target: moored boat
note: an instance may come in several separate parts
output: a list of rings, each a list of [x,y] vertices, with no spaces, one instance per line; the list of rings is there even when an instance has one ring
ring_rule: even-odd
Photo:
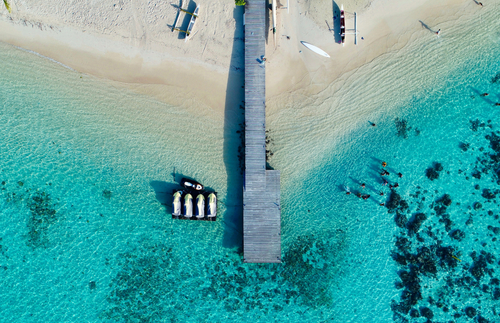
[[[189,218],[193,216],[193,206],[192,195],[188,193],[188,194],[185,195],[184,200],[184,217],[185,217]]]
[[[205,198],[203,194],[198,194],[198,195],[196,198],[196,208],[195,212],[196,218],[203,218],[205,215]]]
[[[198,4],[194,12],[193,13],[189,13],[191,14],[191,18],[186,32],[185,42],[187,42],[188,41],[192,31],[195,23],[198,16],[199,9],[199,5]]]
[[[208,196],[207,213],[207,217],[215,217],[217,213],[217,198],[215,193],[210,193]]]
[[[176,191],[173,196],[172,211],[172,215],[175,216],[179,216],[181,215],[182,207],[182,200],[181,202],[182,196],[182,192],[180,191]]]
[[[185,179],[187,178],[182,178],[181,183],[181,185],[188,189],[192,189],[195,190],[200,191],[204,189],[204,186],[201,184],[193,180]]]

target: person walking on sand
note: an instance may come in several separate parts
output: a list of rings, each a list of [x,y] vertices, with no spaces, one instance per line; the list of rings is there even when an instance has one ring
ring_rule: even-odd
[[[475,2],[482,7],[483,7],[483,4],[480,2]]]

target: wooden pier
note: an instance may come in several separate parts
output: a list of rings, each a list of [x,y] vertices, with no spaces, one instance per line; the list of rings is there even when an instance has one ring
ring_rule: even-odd
[[[245,9],[244,25],[245,31],[245,172],[243,202],[244,206],[243,217],[243,242],[244,262],[253,263],[281,263],[280,188],[280,172],[275,170],[266,170],[265,97],[265,63],[263,59],[265,54],[266,18],[267,0],[248,0]]]

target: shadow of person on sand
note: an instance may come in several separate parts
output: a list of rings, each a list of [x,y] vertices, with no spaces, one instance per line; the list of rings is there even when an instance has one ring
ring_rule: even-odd
[[[423,21],[419,20],[419,21],[421,24],[422,28],[424,28],[431,32],[435,34],[438,31],[436,31],[432,29],[426,24]]]
[[[244,154],[244,41],[243,18],[244,8],[237,5],[233,12],[233,17],[235,20],[235,27],[234,38],[227,84],[224,117],[224,132],[223,157],[225,165],[227,177],[227,195],[225,201],[226,211],[223,217],[224,227],[223,246],[229,248],[237,247],[242,248],[243,216],[243,169],[242,169]]]

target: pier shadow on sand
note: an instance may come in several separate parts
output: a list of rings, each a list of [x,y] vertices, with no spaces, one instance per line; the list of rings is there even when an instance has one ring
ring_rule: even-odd
[[[227,84],[224,117],[224,138],[223,155],[227,176],[227,194],[225,201],[226,210],[223,216],[224,228],[223,246],[229,248],[238,247],[242,248],[243,216],[243,168],[244,162],[240,159],[244,157],[244,35],[243,18],[244,8],[238,5],[233,12],[233,17],[236,23]]]

